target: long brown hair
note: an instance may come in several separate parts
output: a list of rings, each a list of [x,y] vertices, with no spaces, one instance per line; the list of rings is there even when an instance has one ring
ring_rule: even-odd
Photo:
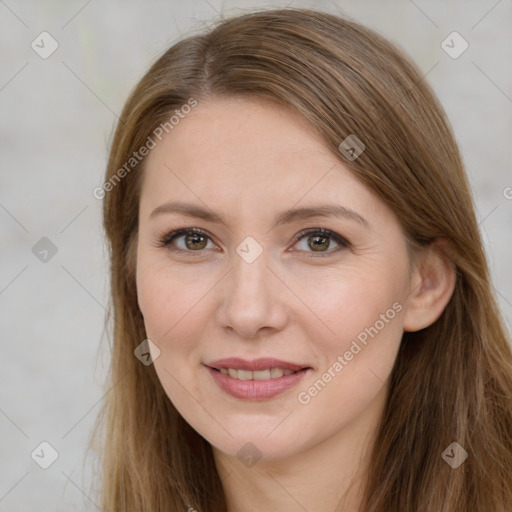
[[[166,395],[152,365],[140,364],[133,351],[147,336],[138,306],[135,276],[139,196],[144,160],[130,168],[125,165],[162,123],[189,102],[237,96],[275,102],[303,115],[316,129],[332,152],[395,212],[408,239],[418,249],[443,236],[451,242],[451,257],[457,272],[455,290],[440,319],[422,331],[404,333],[392,374],[388,399],[373,450],[362,510],[369,512],[510,512],[512,508],[512,356],[507,333],[495,300],[468,182],[450,124],[434,93],[411,60],[388,40],[355,22],[331,14],[307,9],[281,9],[254,12],[218,22],[208,32],[183,39],[165,52],[138,83],[126,103],[115,132],[105,177],[103,212],[110,259],[112,328],[112,355],[107,394],[93,438],[100,441],[103,511],[186,511],[190,506],[201,512],[226,511],[225,500],[210,445],[185,422]],[[338,145],[351,133],[365,143],[365,150],[354,161],[343,157]],[[441,456],[454,441],[468,452],[468,459],[455,470]]]

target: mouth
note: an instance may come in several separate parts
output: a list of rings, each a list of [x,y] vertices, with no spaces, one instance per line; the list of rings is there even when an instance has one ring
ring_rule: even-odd
[[[271,368],[263,370],[254,371],[248,370],[229,368],[221,368],[217,370],[223,374],[227,375],[231,378],[239,380],[256,380],[261,381],[279,378],[296,373],[296,371],[279,368]]]
[[[237,358],[229,358],[209,363],[205,365],[213,379],[221,390],[236,398],[248,400],[266,400],[274,397],[294,387],[308,372],[313,371],[312,367],[270,358],[265,358],[249,361]]]

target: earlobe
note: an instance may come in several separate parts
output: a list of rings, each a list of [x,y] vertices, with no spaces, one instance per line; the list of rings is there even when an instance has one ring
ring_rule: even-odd
[[[456,266],[449,257],[449,242],[444,239],[437,239],[424,249],[423,254],[418,258],[413,271],[411,281],[411,287],[407,301],[407,306],[404,318],[404,330],[408,332],[414,332],[430,326],[440,317],[453,294],[456,281]]]

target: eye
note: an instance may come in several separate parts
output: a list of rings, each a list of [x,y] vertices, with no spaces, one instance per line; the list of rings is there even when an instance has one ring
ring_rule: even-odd
[[[335,232],[321,228],[311,228],[300,232],[293,237],[296,242],[302,242],[303,238],[307,242],[306,249],[298,249],[304,252],[313,252],[307,257],[322,257],[329,256],[342,250],[350,247],[350,243],[344,238]],[[197,228],[181,228],[166,235],[159,240],[159,246],[163,247],[167,247],[175,253],[187,253],[195,256],[200,254],[202,250],[208,248],[208,243],[212,238],[204,231]],[[327,250],[331,244],[330,239],[334,240],[339,246],[331,250]],[[183,243],[181,246],[176,243],[181,240]],[[173,243],[179,246],[177,248],[171,246]],[[307,251],[308,247],[312,251]]]
[[[183,239],[183,245],[177,247],[179,248],[170,247],[168,248],[174,252],[181,253],[186,253],[201,252],[202,249],[206,248],[208,240],[210,240],[210,236],[205,232],[196,228],[182,228],[169,233],[160,240],[160,246],[165,247],[171,246],[171,243],[178,241],[176,240]]]
[[[323,228],[313,228],[304,230],[295,235],[294,240],[300,242],[304,239],[306,243],[306,247],[310,249],[314,254],[308,255],[308,257],[322,257],[329,256],[342,250],[350,247],[350,243],[346,239],[334,232]],[[323,249],[328,249],[331,243],[330,239],[334,240],[339,246],[329,251]]]

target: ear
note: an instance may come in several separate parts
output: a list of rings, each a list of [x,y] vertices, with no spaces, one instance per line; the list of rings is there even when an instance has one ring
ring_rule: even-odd
[[[449,256],[450,250],[450,245],[447,239],[437,238],[417,256],[411,273],[410,288],[404,320],[404,331],[414,332],[430,326],[441,316],[453,293],[456,281],[456,267]]]

